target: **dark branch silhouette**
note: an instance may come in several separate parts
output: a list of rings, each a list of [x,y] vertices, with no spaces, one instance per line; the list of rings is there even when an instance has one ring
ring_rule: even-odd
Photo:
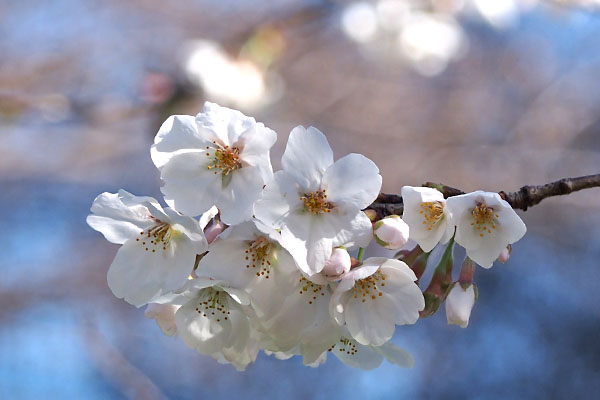
[[[566,195],[576,191],[596,187],[600,187],[600,174],[571,178],[565,178],[549,183],[541,185],[528,185],[521,187],[518,191],[512,192],[499,191],[499,195],[511,205],[515,209],[520,209],[524,211],[531,207],[540,203],[543,199],[555,196]],[[389,215],[402,215],[403,209],[402,196],[391,194],[380,193],[379,197],[366,209],[375,211],[378,220]],[[466,193],[461,190],[442,184],[427,182],[421,186],[435,188],[441,191],[446,198]]]

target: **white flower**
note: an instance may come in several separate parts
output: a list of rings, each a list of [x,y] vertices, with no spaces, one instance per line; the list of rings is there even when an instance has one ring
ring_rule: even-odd
[[[237,355],[246,353],[251,342],[251,334],[249,321],[245,309],[250,303],[248,296],[242,291],[227,287],[223,282],[206,279],[195,279],[186,284],[186,290],[181,294],[188,299],[175,314],[175,319],[178,333],[187,346],[196,350],[202,354],[209,354],[219,360],[233,361]]]
[[[476,298],[475,287],[473,284],[468,284],[467,289],[463,288],[461,284],[457,282],[453,286],[448,295],[445,302],[445,307],[448,324],[454,324],[459,326],[462,328],[467,328],[471,312]]]
[[[364,246],[372,237],[372,225],[367,216],[361,211],[376,199],[381,186],[381,177],[375,164],[364,156],[357,154],[350,154],[334,162],[332,151],[324,135],[318,129],[299,126],[292,130],[282,160],[283,170],[274,174],[274,180],[267,184],[262,197],[255,205],[255,216],[266,224],[276,229],[281,229],[282,245],[289,250],[301,270],[310,276],[320,272],[331,255],[332,248],[347,244]]]
[[[379,346],[390,340],[393,335],[396,324],[414,324],[419,316],[419,311],[423,310],[425,305],[423,294],[419,288],[414,282],[417,278],[413,272],[403,261],[378,257],[366,259],[361,266],[353,269],[343,277],[336,289],[332,298],[331,305],[332,314],[339,325],[345,324],[351,336],[359,343],[365,345]]]
[[[361,344],[353,339],[341,336],[328,350],[344,363],[349,366],[369,370],[377,368],[385,358],[389,362],[396,365],[407,368],[412,368],[414,364],[414,360],[410,353],[390,342],[385,343],[380,346],[366,346]]]
[[[451,215],[452,224],[456,225],[456,242],[465,248],[468,257],[483,267],[490,268],[494,262],[508,245],[517,242],[526,232],[526,226],[509,204],[496,193],[477,191],[467,194],[451,197],[447,201],[447,207]]]
[[[374,235],[378,244],[387,249],[394,250],[398,249],[406,244],[409,238],[409,227],[398,215],[392,215],[379,220],[374,225]]]
[[[320,343],[324,348],[314,352],[314,358],[309,363],[313,362],[327,347],[327,341],[328,335],[336,326],[329,313],[329,308],[331,293],[328,282],[324,277],[320,277],[318,284],[301,275],[300,271],[296,270],[292,287],[286,289],[284,299],[277,304],[277,312],[265,315],[260,320],[260,325],[259,329],[265,334],[261,339],[261,344],[265,349],[275,352],[288,352],[302,343],[318,347]],[[266,297],[270,297],[270,293],[262,293]]]
[[[259,197],[265,182],[271,179],[272,175],[269,152],[276,140],[276,133],[261,124],[237,111],[206,102],[202,112],[195,118],[191,116],[172,116],[164,122],[156,136],[151,152],[153,162],[160,170],[164,184],[162,191],[168,204],[185,215],[196,216],[215,205],[219,208],[223,222],[230,225],[249,220],[252,216],[252,205]]]
[[[155,319],[157,323],[162,330],[165,335],[170,336],[176,335],[177,329],[175,322],[175,312],[179,309],[180,305],[169,304],[165,304],[151,303],[146,306],[144,314],[147,318]]]
[[[332,250],[332,255],[326,263],[321,273],[326,277],[331,280],[339,280],[343,274],[348,272],[351,267],[351,258],[347,250],[339,247]]]
[[[295,284],[296,277],[299,273],[292,258],[287,251],[278,244],[280,233],[268,227],[258,221],[253,220],[229,228],[216,240],[210,245],[208,254],[201,259],[196,270],[196,275],[203,277],[226,281],[230,287],[246,290],[250,294],[255,310],[260,317],[277,312],[288,293]]]
[[[328,331],[322,332],[320,336],[311,338],[303,338],[301,344],[289,352],[285,353],[276,353],[275,356],[281,359],[286,359],[294,355],[302,355],[304,365],[315,367],[325,362],[328,353],[333,354],[345,364],[351,367],[355,367],[367,370],[377,368],[381,363],[385,359],[392,363],[402,367],[410,368],[414,365],[414,361],[410,353],[388,341],[380,346],[370,346],[362,345],[352,338],[345,327],[341,327],[333,324]]]
[[[207,249],[207,244],[200,225],[196,220],[181,215],[169,208],[162,209],[155,199],[148,197],[137,197],[121,189],[118,194],[104,193],[97,197],[91,207],[92,214],[87,217],[87,223],[94,229],[102,233],[109,242],[123,245],[118,251],[108,271],[108,284],[116,297],[121,298],[138,307],[148,303],[166,293],[174,291],[182,287],[193,270],[196,256]]]
[[[404,186],[401,191],[404,209],[402,219],[407,223],[410,228],[410,239],[415,240],[425,252],[429,252],[439,243],[445,244],[449,240],[453,233],[453,227],[448,225],[449,214],[446,208],[446,201],[441,192],[433,188]]]

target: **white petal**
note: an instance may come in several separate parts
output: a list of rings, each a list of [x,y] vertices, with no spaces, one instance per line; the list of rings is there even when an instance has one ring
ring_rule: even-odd
[[[322,182],[322,188],[327,191],[328,200],[332,202],[337,206],[348,212],[361,210],[371,204],[377,197],[380,191],[382,182],[382,178],[376,165],[372,161],[360,154],[350,154],[338,160],[326,170]]]
[[[262,196],[254,205],[254,213],[255,217],[268,226],[275,228],[280,228],[291,211],[299,210],[303,207],[303,203],[300,199],[297,189],[292,178],[285,171],[279,171],[275,173],[272,181],[267,183],[263,191]]]
[[[210,250],[208,254],[200,260],[196,273],[198,276],[207,277],[227,282],[234,287],[245,287],[253,277],[253,273],[250,269],[245,267],[248,263],[245,258],[248,245],[243,242],[235,240],[217,240],[210,246]]]
[[[94,201],[91,208],[92,214],[87,217],[87,223],[94,229],[102,233],[109,242],[114,243],[121,244],[130,238],[137,236],[143,230],[154,223],[149,217],[150,215],[146,207],[139,205],[131,207],[126,206],[121,200],[118,194],[114,194],[105,192],[99,195]]]
[[[205,229],[208,224],[212,218],[213,218],[218,214],[219,210],[214,206],[213,206],[206,212],[202,214],[199,220],[199,224],[201,228],[201,229]]]
[[[504,232],[504,236],[508,243],[508,244],[512,244],[516,242],[522,238],[525,234],[527,229],[524,223],[517,213],[512,209],[508,203],[502,200],[502,202],[506,203],[506,208],[500,209],[498,212],[499,216],[498,221],[502,227]]]
[[[217,139],[224,145],[231,145],[237,142],[241,134],[250,129],[256,124],[255,118],[248,117],[236,110],[229,109],[210,102],[206,102],[201,113],[196,116],[196,121],[198,125],[199,134],[203,139],[211,141]]]
[[[142,305],[155,300],[162,294],[179,289],[187,282],[187,278],[193,269],[196,255],[196,245],[184,236],[180,236],[171,240],[170,246],[165,250],[158,246],[151,245],[143,238],[129,239],[118,252],[108,272],[107,278],[109,286],[115,295],[138,307]]]
[[[468,248],[466,250],[468,257],[481,266],[485,268],[491,268],[494,262],[499,256],[503,249],[505,249],[508,244],[506,240],[502,240],[495,236],[487,235],[486,240],[482,240],[478,247]]]
[[[332,351],[333,354],[345,364],[351,367],[360,368],[366,370],[371,370],[377,368],[383,361],[383,355],[376,351],[374,347],[361,345],[361,344],[351,339],[349,339],[348,345],[341,342],[336,343]]]
[[[350,301],[346,304],[345,319],[348,330],[355,340],[364,345],[379,346],[390,340],[393,335],[395,329],[394,318],[396,308],[393,302],[385,296],[374,299],[367,298],[363,303],[361,298],[355,298],[350,295]]]
[[[207,144],[198,134],[197,125],[193,116],[183,115],[175,115],[169,117],[161,126],[155,138],[154,143],[151,149],[151,158],[157,168],[162,168],[170,159],[175,153],[185,151],[189,149],[204,149]]]
[[[174,155],[171,159],[163,168],[161,172],[161,177],[165,183],[161,190],[165,196],[165,199],[170,206],[180,212],[189,216],[194,216],[199,215],[211,208],[221,194],[222,179],[220,174],[215,174],[206,168],[209,162],[204,152],[188,152]]]
[[[162,293],[162,278],[160,276],[162,257],[146,252],[133,238],[124,243],[117,253],[108,271],[107,278],[108,284],[113,293],[116,297],[121,298],[133,305],[139,307],[152,301]]]
[[[270,150],[276,140],[276,133],[270,129],[259,123],[252,129],[248,130],[242,134],[236,146],[242,148],[241,157],[242,161],[246,165],[252,166],[259,169],[261,173],[263,181],[267,182],[271,180],[273,175],[272,167],[270,159]]]
[[[166,208],[164,213],[168,216],[168,220],[163,222],[168,222],[176,232],[174,233],[182,233],[196,246],[194,250],[196,254],[200,254],[205,251],[206,251],[208,246],[206,238],[202,229],[198,221],[189,217],[181,215],[171,208]]]
[[[311,192],[318,190],[321,184],[321,180],[327,168],[333,164],[333,153],[324,134],[314,127],[305,128],[301,126],[298,126],[291,131],[285,151],[281,161],[283,169],[299,184],[304,191]]]
[[[243,167],[230,173],[231,179],[226,186],[223,186],[219,199],[215,202],[221,213],[221,220],[228,225],[234,225],[251,219],[253,212],[253,206],[256,200],[260,199],[264,184],[261,173],[258,169],[251,167]]]
[[[226,286],[220,286],[223,290],[227,292],[232,299],[236,302],[241,305],[246,305],[244,306],[250,305],[250,299],[247,293],[246,293],[242,290],[237,289]]]
[[[402,367],[408,368],[412,368],[414,365],[414,359],[410,353],[406,350],[401,348],[390,342],[388,342],[383,345],[379,347],[373,347],[373,349],[383,355],[388,362],[395,364]]]
[[[310,276],[321,272],[330,256],[333,248],[333,243],[332,239],[328,238],[328,232],[324,231],[319,223],[319,216],[314,216],[306,214],[298,215],[290,214],[286,220],[286,225],[281,228],[281,245],[288,250],[293,257],[301,271]]]
[[[413,324],[419,319],[419,311],[423,310],[425,305],[423,294],[417,285],[405,274],[395,269],[385,267],[380,270],[386,277],[386,285],[382,290],[384,294],[383,298],[387,298],[393,302],[395,306],[394,312],[390,316],[397,325]]]

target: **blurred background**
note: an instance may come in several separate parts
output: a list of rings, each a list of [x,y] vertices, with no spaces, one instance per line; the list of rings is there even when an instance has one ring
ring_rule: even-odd
[[[486,0],[369,0],[357,2],[328,0],[237,0],[169,2],[154,0],[1,0],[0,7],[0,399],[119,399],[278,398],[292,399],[371,398],[597,398],[600,388],[600,188],[548,200],[521,215],[528,227],[528,235],[515,245],[509,263],[475,271],[480,294],[467,329],[447,325],[443,311],[412,326],[397,328],[394,341],[413,353],[417,365],[409,371],[385,363],[372,372],[350,369],[332,357],[318,369],[305,368],[298,359],[279,361],[261,354],[244,374],[188,349],[177,339],[167,337],[139,310],[111,296],[105,274],[118,247],[108,243],[84,223],[95,195],[124,188],[135,194],[160,197],[160,181],[148,151],[161,122],[170,114],[197,114],[206,99],[244,111],[278,132],[279,139],[272,153],[276,169],[292,126],[312,124],[326,133],[337,157],[359,151],[379,164],[386,193],[399,193],[401,186],[436,181],[467,190],[513,191],[525,184],[540,184],[564,177],[600,173],[600,1]]]

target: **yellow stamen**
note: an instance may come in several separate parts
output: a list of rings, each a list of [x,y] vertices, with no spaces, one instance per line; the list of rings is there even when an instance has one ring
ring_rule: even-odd
[[[444,214],[444,211],[442,203],[438,201],[432,202],[424,202],[420,203],[421,210],[419,214],[422,214],[424,218],[423,224],[427,226],[427,230],[431,231],[434,227],[442,218]]]
[[[304,203],[304,209],[316,215],[323,213],[330,213],[335,206],[335,205],[327,200],[326,190],[318,190],[314,192],[307,193],[299,197]]]
[[[220,173],[225,177],[234,170],[242,168],[242,165],[240,159],[240,149],[236,147],[225,146],[213,141],[213,147],[207,146],[206,149],[207,149],[206,156],[212,157],[212,164],[207,166],[207,170],[214,170],[214,174]]]
[[[498,216],[492,207],[488,207],[485,203],[479,201],[472,211],[472,215],[475,221],[470,224],[480,231],[479,236],[483,237],[487,234],[491,234],[493,229],[497,229],[497,220]]]

